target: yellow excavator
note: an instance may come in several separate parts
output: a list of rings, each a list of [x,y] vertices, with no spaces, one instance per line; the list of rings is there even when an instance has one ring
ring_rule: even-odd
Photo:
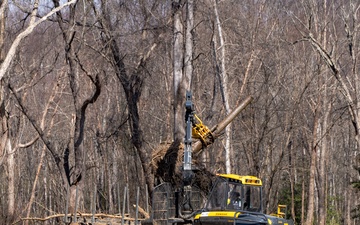
[[[234,174],[218,174],[216,181],[204,207],[199,212],[195,214],[191,224],[198,225],[232,224],[241,225],[276,225],[280,224],[285,225],[293,225],[293,221],[285,219],[286,215],[285,213],[279,210],[283,209],[284,205],[279,205],[278,213],[269,215],[263,213],[262,200],[262,181],[258,178],[254,176],[241,176]]]
[[[234,174],[217,174],[208,197],[203,199],[200,190],[192,186],[192,181],[194,177],[194,169],[192,165],[192,138],[199,139],[204,146],[206,146],[214,141],[214,136],[211,130],[207,126],[206,127],[195,113],[191,92],[187,92],[185,105],[186,109],[185,117],[186,127],[184,155],[183,164],[183,185],[181,190],[174,190],[172,185],[166,183],[160,185],[153,190],[152,212],[150,220],[143,223],[146,224],[154,224],[158,225],[179,224],[208,225],[293,225],[293,220],[286,220],[286,215],[283,211],[287,207],[279,204],[277,213],[269,215],[263,213],[262,192],[262,181],[258,177],[252,176],[242,176]]]

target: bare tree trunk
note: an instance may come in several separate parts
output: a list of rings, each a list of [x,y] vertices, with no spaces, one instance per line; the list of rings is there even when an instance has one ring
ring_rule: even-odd
[[[305,198],[306,194],[305,187],[305,181],[306,177],[305,174],[305,170],[302,174],[301,191],[301,224],[305,224]],[[306,155],[305,152],[305,147],[303,150],[303,156],[302,165],[304,169],[305,167],[304,159]]]
[[[9,134],[8,119],[5,107],[5,96],[4,83],[0,76],[0,111],[1,127],[0,152],[0,156],[6,158],[6,169],[8,193],[7,194],[7,217],[5,223],[13,221],[15,210],[15,151],[12,146]],[[5,0],[0,2],[0,8],[1,12],[0,17],[0,62],[3,66],[4,56],[4,43],[5,29],[6,15],[8,4],[7,0]]]
[[[64,155],[64,169],[70,189],[70,201],[69,208],[71,213],[74,213],[75,206],[82,197],[83,193],[85,170],[84,148],[83,146],[86,111],[87,107],[95,102],[101,93],[101,83],[98,74],[93,77],[85,71],[82,71],[90,80],[95,87],[95,89],[91,96],[80,103],[79,100],[79,73],[76,69],[77,64],[80,64],[82,69],[82,66],[80,60],[76,55],[74,49],[74,41],[76,33],[74,29],[70,28],[66,28],[61,12],[57,12],[58,22],[60,28],[62,32],[63,39],[65,44],[65,55],[69,67],[68,76],[72,97],[74,110],[75,110],[75,119],[71,135],[72,137],[68,144],[67,148]],[[75,26],[75,20],[76,4],[70,7],[69,16],[69,23],[71,26]],[[74,154],[74,163],[71,167],[69,158],[72,151]],[[53,0],[54,6],[59,7],[59,1]],[[70,168],[72,169],[70,174]]]
[[[327,190],[326,179],[327,181],[326,170],[326,166],[328,161],[327,157],[328,153],[328,137],[327,139],[328,133],[328,122],[331,110],[332,104],[328,99],[328,94],[326,86],[325,88],[325,94],[323,95],[324,101],[324,107],[323,112],[324,110],[323,122],[321,130],[322,137],[320,150],[319,161],[318,159],[319,165],[318,181],[319,187],[318,186],[319,194],[319,202],[318,209],[319,207],[318,220],[318,225],[326,225],[327,205],[327,197],[326,199]]]
[[[318,225],[325,225],[326,221],[327,209],[326,207],[327,205],[326,192],[327,194],[326,183],[326,169],[327,155],[328,141],[327,137],[328,123],[331,107],[331,101],[329,101],[328,93],[326,85],[327,85],[325,79],[321,76],[321,84],[324,84],[324,92],[323,96],[324,100],[324,105],[323,109],[324,113],[322,129],[321,128],[322,137],[320,150],[319,161],[319,169],[318,180],[319,188],[318,186],[319,194],[319,202],[318,209],[319,207],[318,216]],[[324,24],[327,24],[327,0],[324,0],[323,5],[324,20]],[[323,46],[327,46],[327,26],[324,26],[323,35],[322,33],[323,41]]]
[[[7,175],[8,195],[8,206],[7,204],[8,210],[7,208],[8,216],[8,221],[12,221],[14,216],[15,210],[15,151],[12,147],[11,141],[9,137],[6,142],[7,163]]]
[[[12,149],[11,142],[9,135],[8,118],[7,113],[5,107],[5,94],[4,83],[0,76],[0,112],[1,126],[0,133],[1,131],[0,144],[0,166],[5,158],[6,160],[6,169],[8,193],[7,210],[7,220],[3,223],[12,222],[15,210],[15,198],[14,181],[15,177],[14,173],[14,167],[15,163],[14,155],[15,151]],[[0,63],[2,67],[5,57],[4,44],[5,31],[6,15],[8,8],[8,0],[1,0],[0,3]]]
[[[8,0],[0,0],[0,66],[3,62],[5,57],[4,47],[5,27],[6,15],[8,8]]]
[[[225,40],[224,40],[222,28],[217,8],[217,0],[213,0],[214,8],[215,19],[218,32],[219,39],[221,52],[220,60],[220,74],[219,72],[220,80],[220,89],[222,96],[223,103],[225,108],[225,111],[227,115],[231,112],[231,109],[229,104],[228,89],[228,79],[226,71],[226,57]],[[225,146],[224,144],[225,151],[225,155],[226,173],[231,173],[231,157],[232,153],[231,144],[231,124],[229,124],[225,129]]]
[[[191,88],[193,69],[193,62],[192,64],[193,56],[193,43],[194,15],[193,10],[194,12],[194,0],[187,0],[186,3],[187,8],[186,15],[187,15],[186,20],[186,27],[185,46],[184,69],[185,77],[188,82],[188,86],[187,89],[190,90]]]
[[[305,225],[312,225],[314,221],[315,201],[315,180],[316,172],[317,150],[318,137],[319,121],[320,117],[319,119],[320,112],[319,105],[318,106],[317,104],[315,111],[313,130],[312,144],[308,146],[310,146],[310,169],[308,193],[308,203],[307,214],[306,218]],[[318,103],[319,104],[319,100]]]
[[[289,177],[291,196],[291,202],[290,211],[292,219],[295,221],[295,171],[294,173],[295,169],[294,157],[296,157],[294,154],[292,145],[288,144],[288,148],[289,152],[288,156],[289,162]]]
[[[319,203],[318,224],[321,225],[325,225],[326,223],[327,204],[326,193],[327,193],[326,182],[326,177],[327,147],[328,147],[326,138],[327,137],[323,138],[320,150],[319,165],[319,172],[318,176],[319,184],[318,191],[319,189]],[[326,132],[327,126],[328,114],[329,116],[330,108],[329,110],[325,112],[323,128],[323,132]]]
[[[185,94],[185,90],[190,88],[188,83],[186,85],[186,79],[184,79],[183,63],[184,57],[184,30],[182,22],[182,4],[183,4],[181,0],[173,0],[173,30],[173,74],[174,96],[174,103],[173,107],[174,111],[174,133],[173,131],[175,143],[182,142],[185,134],[185,128],[180,124],[184,124],[184,113],[183,113]]]

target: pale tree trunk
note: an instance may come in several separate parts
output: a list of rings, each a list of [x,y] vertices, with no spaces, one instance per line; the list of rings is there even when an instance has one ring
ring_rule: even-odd
[[[320,152],[319,159],[319,167],[318,182],[319,186],[318,188],[319,192],[318,219],[318,225],[326,225],[327,209],[327,199],[326,178],[327,180],[326,173],[327,154],[328,142],[327,134],[328,126],[328,122],[330,114],[331,106],[332,106],[331,101],[329,101],[327,84],[325,79],[321,76],[321,82],[324,86],[323,103],[324,101],[324,115],[322,129],[321,133],[322,133],[321,147],[319,148]],[[323,5],[323,12],[325,16],[323,17],[324,24],[327,24],[327,0],[324,0]],[[327,26],[325,26],[323,30],[323,46],[327,46]]]
[[[217,0],[213,0],[215,17],[217,30],[218,32],[220,47],[221,50],[219,64],[220,62],[220,74],[219,72],[220,80],[220,89],[224,106],[225,107],[225,111],[227,115],[231,112],[231,109],[229,104],[228,89],[228,80],[226,68],[226,57],[225,40],[224,40],[222,28],[218,12],[217,5]],[[225,129],[225,146],[224,144],[225,152],[225,157],[226,173],[231,173],[231,157],[232,153],[231,144],[231,130],[232,132],[231,124],[229,124]]]
[[[319,161],[318,159],[319,165],[319,171],[318,180],[319,188],[318,186],[319,194],[319,201],[318,222],[317,224],[321,225],[325,225],[326,223],[327,209],[327,187],[326,182],[327,178],[326,174],[327,156],[328,141],[327,137],[328,125],[328,121],[331,108],[331,102],[327,102],[327,95],[325,94],[324,96],[325,100],[325,104],[326,108],[323,110],[325,111],[322,128],[322,139],[321,143]]]
[[[174,97],[174,102],[173,106],[174,112],[174,139],[175,143],[182,142],[185,134],[185,128],[180,124],[184,124],[184,113],[183,113],[185,94],[185,89],[190,88],[185,83],[183,67],[184,51],[184,30],[182,22],[182,0],[174,0],[173,3],[173,65],[173,75]]]
[[[314,221],[315,201],[315,183],[316,169],[318,142],[319,122],[320,109],[319,105],[317,105],[315,111],[313,130],[312,135],[313,135],[311,143],[309,144],[310,160],[310,166],[309,170],[310,170],[309,180],[308,195],[307,200],[308,198],[308,202],[305,225],[312,225]],[[320,104],[319,102],[318,100],[318,104]]]
[[[7,222],[10,222],[14,220],[15,212],[15,202],[16,198],[15,187],[15,173],[17,164],[16,163],[15,158],[15,154],[19,148],[24,148],[29,146],[33,144],[38,138],[35,138],[31,141],[25,144],[19,144],[14,147],[12,144],[10,135],[8,130],[7,130],[3,133],[2,142],[3,140],[5,144],[6,162],[7,162],[6,169],[7,181],[8,191],[7,195],[8,199],[7,212]],[[6,118],[3,118],[3,122],[2,129],[7,128],[5,129],[10,129],[7,123],[7,117],[5,116]]]
[[[8,203],[7,208],[8,206],[7,213],[8,221],[12,221],[14,216],[15,210],[15,151],[12,147],[11,141],[8,137],[6,143],[7,163],[7,175],[8,195]]]
[[[294,161],[295,161],[291,155],[293,152],[293,148],[291,145],[289,149],[290,150],[289,157],[291,157],[289,161],[290,163],[290,180],[291,198],[291,207],[290,205],[291,218],[295,221],[296,214],[295,213],[295,178],[295,165]]]
[[[305,187],[305,179],[307,179],[303,173],[302,182],[302,190],[301,197],[302,195],[301,206],[301,224],[304,224],[305,222],[305,200],[306,196]],[[305,165],[303,162],[303,169]],[[303,154],[303,157],[305,157],[305,154]],[[305,151],[304,149],[303,151]]]
[[[70,5],[76,2],[76,0],[72,0],[61,5],[60,5],[52,10],[43,17],[37,20],[38,5],[39,1],[37,0],[34,1],[30,19],[28,27],[21,32],[15,39],[11,45],[9,51],[5,53],[3,48],[4,44],[4,37],[5,27],[6,13],[8,6],[8,0],[4,0],[0,2],[0,64],[1,62],[0,71],[0,78],[1,86],[4,85],[3,78],[7,72],[9,68],[19,46],[22,40],[32,33],[36,26],[45,21],[51,16],[65,7]],[[4,132],[1,138],[1,143],[6,145],[0,146],[5,148],[8,156],[7,160],[8,178],[8,216],[10,222],[14,216],[15,204],[15,196],[14,177],[15,169],[14,171],[15,162],[14,155],[15,151],[12,147],[8,132]],[[7,119],[5,113],[5,108],[3,104],[4,99],[3,93],[2,92],[0,97],[1,107],[1,112],[2,126],[7,123]]]
[[[18,103],[19,107],[23,113],[29,120],[33,124],[35,129],[37,129],[38,133],[32,140],[26,143],[19,143],[14,147],[13,148],[10,141],[8,145],[10,149],[12,147],[12,152],[11,156],[8,160],[9,164],[8,170],[11,171],[8,175],[12,176],[15,170],[14,166],[14,160],[13,156],[16,151],[21,148],[26,148],[32,145],[41,137],[44,143],[48,143],[43,136],[44,135],[43,130],[45,128],[46,118],[47,113],[54,98],[57,93],[58,86],[55,85],[53,92],[48,101],[47,105],[44,110],[43,115],[40,125],[41,126],[37,126],[34,121],[36,121],[26,113],[25,114],[26,110],[21,102],[26,100],[27,93],[26,92],[22,94],[23,96],[21,100],[17,95],[15,91],[10,87],[10,89]],[[31,209],[32,204],[35,199],[37,181],[38,181],[42,163],[44,159],[46,147],[45,144],[40,157],[40,161],[37,170],[32,190],[30,194],[30,198],[29,202],[24,210],[28,211],[27,212],[27,217],[29,217]],[[14,181],[10,176],[9,181],[9,194],[13,193],[12,186],[14,186]],[[46,127],[51,128],[53,124],[53,116],[50,124]],[[54,113],[57,111],[55,107]],[[49,150],[53,152],[51,147]],[[11,198],[15,199],[15,195]],[[24,224],[28,224],[27,220]],[[23,86],[18,89],[23,89]],[[22,140],[17,141],[20,142]]]
[[[7,194],[7,217],[5,223],[11,222],[13,220],[15,211],[15,151],[12,147],[11,140],[9,135],[8,116],[5,107],[5,96],[4,83],[0,76],[0,114],[1,124],[0,155],[0,162],[4,162],[1,160],[6,158],[6,169],[8,193]],[[0,49],[0,62],[3,66],[4,56],[4,42],[6,15],[8,4],[7,0],[5,0],[0,2]]]
[[[7,129],[7,120],[5,111],[3,89],[4,84],[3,79],[10,66],[17,49],[23,39],[27,37],[34,29],[37,26],[41,23],[46,20],[52,15],[67,6],[72,4],[76,2],[76,0],[70,1],[53,9],[43,17],[37,20],[38,5],[39,1],[38,0],[34,1],[30,21],[28,27],[17,36],[11,45],[9,51],[5,54],[4,47],[4,38],[5,28],[6,14],[8,6],[8,0],[2,0],[0,3],[0,61],[1,65],[0,70],[1,94],[0,99],[1,107],[0,111],[3,129],[6,125],[6,132],[2,134],[1,141],[1,150],[7,153],[8,157],[7,162],[8,176],[8,189],[9,193],[8,206],[8,217],[11,219],[13,217],[15,208],[14,178],[14,168],[15,162],[14,155],[15,151],[12,148],[11,141]]]

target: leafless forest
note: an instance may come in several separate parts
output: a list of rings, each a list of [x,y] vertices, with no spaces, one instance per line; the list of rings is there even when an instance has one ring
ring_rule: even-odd
[[[76,188],[79,211],[90,212],[93,189],[97,190],[96,212],[118,214],[118,192],[129,186],[130,196],[133,202],[138,186],[142,197],[139,203],[144,209],[147,201],[145,194],[161,181],[154,168],[154,155],[164,144],[183,139],[185,90],[192,90],[197,115],[211,128],[247,97],[251,96],[253,100],[214,143],[202,152],[197,161],[213,174],[227,172],[260,176],[264,183],[264,203],[267,213],[275,212],[278,203],[288,205],[289,216],[299,224],[360,224],[356,209],[360,200],[353,183],[359,180],[360,108],[360,2],[356,0],[130,0],[25,0],[0,0],[0,79],[1,83],[0,102],[1,130],[0,149],[0,224],[32,224],[37,223],[22,218],[44,217],[65,212],[67,193],[69,189],[69,211],[74,210]],[[47,220],[46,224],[57,224],[59,220]]]

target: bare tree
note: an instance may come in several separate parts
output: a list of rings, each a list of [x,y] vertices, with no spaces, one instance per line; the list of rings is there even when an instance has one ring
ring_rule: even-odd
[[[92,3],[92,8],[97,18],[103,33],[102,43],[106,48],[106,53],[104,54],[111,65],[124,92],[127,105],[127,112],[129,120],[129,124],[131,135],[131,142],[139,156],[141,162],[143,177],[150,191],[152,190],[154,181],[152,172],[149,165],[150,159],[150,153],[144,144],[144,137],[141,120],[139,113],[139,103],[140,103],[143,90],[143,84],[148,74],[147,68],[147,64],[153,53],[158,46],[162,36],[161,31],[158,37],[151,41],[149,45],[144,46],[145,40],[148,40],[149,36],[147,30],[148,20],[150,20],[151,12],[147,11],[143,1],[140,5],[141,10],[144,16],[144,20],[141,24],[141,32],[142,42],[141,42],[138,50],[137,59],[131,62],[131,66],[127,64],[126,54],[119,45],[114,35],[115,27],[110,13],[111,5],[108,5],[106,1],[102,1],[98,8],[96,2]],[[152,3],[154,8],[158,5],[156,1]]]
[[[35,178],[34,180],[30,198],[28,203],[26,207],[27,207],[26,217],[30,217],[30,213],[31,211],[32,205],[35,199],[36,189],[37,184],[40,178],[40,173],[43,163],[45,159],[46,151],[46,147],[44,144],[41,153],[39,163],[37,168]],[[40,126],[41,129],[45,130],[45,123],[47,114],[50,109],[50,105],[53,103],[54,99],[55,98],[58,91],[59,85],[55,83],[54,86],[53,91],[52,91],[45,108],[44,109],[41,121]],[[54,121],[54,115],[53,117],[52,115],[52,120],[50,121],[50,125],[46,127],[50,130],[53,125]],[[35,142],[38,138],[38,136],[36,136],[32,142],[31,143],[31,144]],[[56,108],[53,112],[53,115],[57,112]],[[24,223],[27,225],[28,221]]]
[[[228,77],[226,69],[226,47],[221,24],[217,7],[217,0],[213,0],[215,18],[219,41],[220,45],[219,49],[221,50],[219,62],[220,66],[219,65],[220,70],[218,75],[220,82],[220,90],[226,114],[230,114],[231,110],[229,103],[228,82]],[[225,146],[224,144],[225,151],[225,155],[226,173],[231,173],[231,157],[232,153],[231,146],[231,123],[225,129]],[[214,41],[214,52],[217,46],[215,45],[216,41]],[[217,58],[215,52],[214,56]]]
[[[191,77],[184,77],[183,65],[184,57],[184,39],[183,16],[183,10],[184,4],[182,0],[173,0],[172,4],[173,16],[173,74],[174,102],[173,106],[174,110],[174,130],[173,134],[175,143],[179,143],[183,140],[185,133],[184,126],[179,125],[184,123],[184,115],[183,111],[185,95],[185,89],[190,90],[190,81],[186,79]],[[188,66],[192,62],[187,62],[186,62]]]

